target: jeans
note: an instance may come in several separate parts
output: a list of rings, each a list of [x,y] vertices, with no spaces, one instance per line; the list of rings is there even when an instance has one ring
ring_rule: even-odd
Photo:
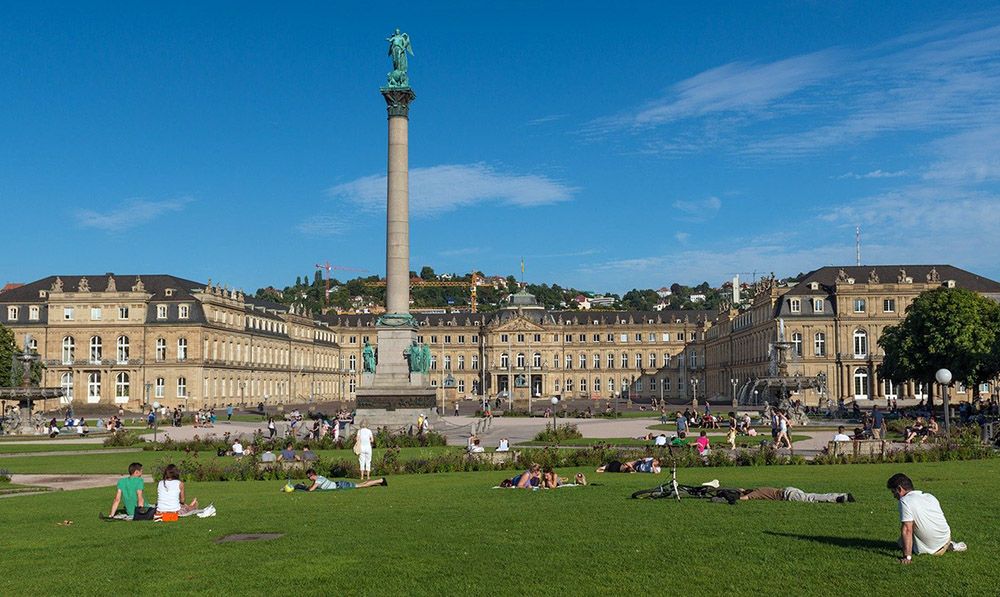
[[[845,500],[847,494],[841,493],[829,493],[821,494],[805,492],[797,488],[791,487],[784,488],[784,497],[786,501],[813,502],[823,502],[836,503],[838,498],[843,496]]]

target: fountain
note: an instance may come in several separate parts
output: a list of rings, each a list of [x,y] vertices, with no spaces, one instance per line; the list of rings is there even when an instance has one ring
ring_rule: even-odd
[[[40,359],[39,355],[30,350],[31,335],[26,335],[22,352],[14,354],[12,358],[12,371],[20,370],[21,380],[21,385],[17,387],[0,387],[0,399],[3,405],[2,418],[0,418],[0,432],[5,435],[34,433],[35,429],[44,421],[40,414],[36,414],[32,418],[32,402],[39,400],[46,400],[63,396],[62,388],[42,388],[32,380],[32,365]],[[5,404],[8,400],[16,402],[16,406]]]
[[[771,345],[768,375],[758,378],[751,378],[740,387],[737,396],[739,404],[743,406],[765,406],[765,416],[769,416],[772,405],[776,404],[778,408],[787,411],[796,425],[806,425],[810,422],[801,405],[793,405],[791,398],[793,392],[800,392],[805,389],[816,389],[828,403],[826,375],[822,372],[814,376],[804,376],[800,373],[789,375],[787,355],[793,344],[785,340],[784,320],[779,320],[779,339]]]

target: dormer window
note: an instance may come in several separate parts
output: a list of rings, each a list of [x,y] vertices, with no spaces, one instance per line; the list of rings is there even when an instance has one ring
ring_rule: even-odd
[[[169,297],[173,296],[173,289],[167,288],[169,289],[165,289],[165,296]]]
[[[167,305],[157,305],[157,319],[167,319]]]
[[[29,320],[34,321],[39,320],[40,316],[40,306],[29,306]]]
[[[801,313],[801,300],[796,298],[789,299],[789,308],[791,313]]]
[[[809,286],[811,290],[818,290],[819,288],[819,283],[815,281],[812,282],[811,281]]]
[[[815,313],[820,313],[824,312],[824,303],[823,299],[814,299],[813,304],[813,309]]]
[[[179,319],[189,319],[190,306],[186,304],[179,305],[179,310],[178,315]]]

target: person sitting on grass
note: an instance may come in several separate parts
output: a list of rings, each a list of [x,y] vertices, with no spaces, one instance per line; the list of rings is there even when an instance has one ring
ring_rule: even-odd
[[[854,502],[855,498],[849,493],[828,493],[822,494],[808,493],[794,487],[777,488],[771,487],[761,487],[752,489],[740,489],[740,495],[739,500],[745,501],[750,500],[790,501],[824,503],[841,503]]]
[[[940,428],[935,418],[932,415],[929,419],[927,426],[927,432],[926,437],[935,436],[939,434]]]
[[[727,430],[726,440],[729,445],[731,450],[736,450],[736,431],[735,427],[729,427],[728,432]]]
[[[528,469],[515,477],[502,481],[500,487],[517,488],[530,488],[538,487],[541,482],[541,469],[540,465],[533,463]]]
[[[379,479],[363,481],[359,483],[355,483],[350,481],[339,481],[331,480],[317,474],[315,470],[311,468],[306,471],[306,475],[312,484],[296,484],[293,490],[300,491],[314,491],[341,490],[372,487],[377,486],[387,486],[387,481],[384,477]]]
[[[317,454],[311,450],[309,446],[304,446],[301,458],[302,462],[314,462],[319,459]]]
[[[142,463],[134,462],[129,465],[128,470],[129,475],[119,480],[116,486],[116,493],[110,511],[109,518],[119,516],[118,505],[124,505],[125,515],[128,519],[134,519],[138,512],[141,516],[147,512],[145,505],[143,493],[144,483],[142,478],[143,468]]]
[[[186,505],[184,484],[180,479],[178,468],[173,464],[169,464],[164,470],[163,479],[157,484],[157,493],[156,514],[163,522],[170,522],[177,521],[178,516],[186,514],[191,511],[197,509],[197,499],[193,499],[190,503]]]
[[[485,449],[481,444],[480,440],[478,437],[474,439],[473,444],[469,449],[469,454],[484,453]]]
[[[695,443],[697,450],[700,455],[705,455],[709,452],[710,448],[710,441],[707,435],[705,430],[701,430],[697,439]]]
[[[938,500],[932,495],[914,489],[911,479],[903,473],[897,473],[888,479],[887,487],[898,501],[901,526],[898,544],[903,549],[903,556],[900,560],[900,564],[910,564],[913,554],[942,555],[949,551],[962,552],[967,550],[966,543],[951,541],[951,531]]]

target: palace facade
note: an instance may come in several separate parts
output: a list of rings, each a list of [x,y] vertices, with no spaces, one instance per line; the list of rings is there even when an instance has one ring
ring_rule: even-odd
[[[546,311],[529,293],[517,292],[498,312],[417,314],[419,340],[432,348],[431,377],[441,403],[482,395],[522,400],[548,397],[606,399],[623,396],[638,400],[732,399],[747,380],[766,376],[772,366],[772,345],[782,337],[791,344],[788,372],[805,376],[826,375],[826,396],[851,400],[922,397],[935,391],[925,382],[913,381],[898,385],[878,377],[881,354],[877,341],[885,327],[900,322],[906,308],[920,292],[943,286],[963,287],[1000,301],[1000,283],[948,265],[825,267],[812,271],[796,284],[781,285],[770,279],[757,283],[749,301],[717,313],[693,310],[640,312],[588,310]],[[14,331],[19,345],[27,338],[46,366],[43,385],[64,389],[63,403],[124,405],[135,408],[155,402],[192,408],[230,404],[269,404],[353,400],[362,376],[362,351],[366,342],[376,345],[376,314],[316,314],[248,296],[235,290],[167,275],[105,275],[53,276],[0,292],[0,322]],[[818,404],[823,397],[815,390],[802,390],[799,397],[807,404]],[[957,399],[972,394],[959,385]]]

